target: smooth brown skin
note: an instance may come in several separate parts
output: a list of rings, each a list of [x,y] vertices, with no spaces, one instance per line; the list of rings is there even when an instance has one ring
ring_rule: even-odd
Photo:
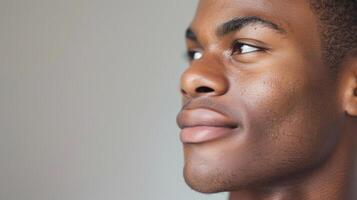
[[[318,25],[318,19],[311,10],[308,3],[302,0],[286,1],[277,0],[201,0],[193,21],[190,27],[198,40],[186,39],[188,50],[196,50],[203,53],[203,58],[192,60],[181,78],[181,89],[183,97],[183,109],[209,108],[223,114],[240,125],[231,136],[197,144],[184,143],[184,155],[185,159],[184,176],[187,183],[193,189],[203,193],[230,192],[230,200],[276,200],[280,199],[299,200],[357,200],[357,195],[354,191],[357,187],[356,167],[357,101],[357,55],[352,53],[345,58],[338,76],[323,62]],[[280,33],[260,23],[251,24],[239,30],[223,36],[217,36],[217,28],[222,24],[234,18],[243,16],[256,16],[272,22],[284,29],[286,33]],[[232,52],[232,44],[235,40],[255,46],[269,48],[264,51],[255,51],[247,53]],[[200,87],[212,88],[211,92],[195,90]]]

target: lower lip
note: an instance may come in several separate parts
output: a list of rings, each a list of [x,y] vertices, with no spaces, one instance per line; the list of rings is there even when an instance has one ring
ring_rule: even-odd
[[[224,127],[203,126],[197,126],[195,127],[190,127],[182,129],[180,134],[180,138],[181,142],[186,143],[200,143],[218,139],[221,138],[231,135],[233,130],[232,128]]]

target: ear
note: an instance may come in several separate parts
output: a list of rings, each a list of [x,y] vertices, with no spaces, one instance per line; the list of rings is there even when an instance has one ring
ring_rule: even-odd
[[[343,79],[343,99],[344,109],[347,114],[354,117],[357,117],[357,57],[353,57],[346,62],[344,68],[344,72],[342,77]]]

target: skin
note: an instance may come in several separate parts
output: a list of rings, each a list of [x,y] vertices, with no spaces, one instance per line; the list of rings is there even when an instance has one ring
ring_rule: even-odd
[[[186,39],[187,48],[197,59],[191,60],[189,66],[181,77],[181,90],[183,107],[177,118],[179,125],[185,119],[181,114],[189,109],[210,109],[221,113],[230,120],[238,125],[228,136],[201,143],[183,143],[185,161],[184,176],[186,183],[195,190],[203,193],[230,192],[230,200],[273,200],[283,199],[326,200],[357,199],[357,194],[353,192],[357,185],[356,169],[357,99],[357,57],[355,52],[351,52],[342,62],[339,73],[332,72],[323,60],[318,25],[318,19],[311,10],[308,3],[304,1],[258,0],[201,0]],[[273,23],[282,29],[277,30],[266,24],[258,22],[249,24],[240,29],[224,34],[219,34],[221,25],[238,17],[249,17],[255,16]],[[243,46],[232,48],[238,41],[255,47]]]

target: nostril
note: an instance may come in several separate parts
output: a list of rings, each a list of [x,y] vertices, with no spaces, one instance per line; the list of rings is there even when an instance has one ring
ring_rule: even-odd
[[[204,86],[203,86],[196,88],[195,92],[196,91],[198,93],[209,93],[214,91],[212,88]]]

